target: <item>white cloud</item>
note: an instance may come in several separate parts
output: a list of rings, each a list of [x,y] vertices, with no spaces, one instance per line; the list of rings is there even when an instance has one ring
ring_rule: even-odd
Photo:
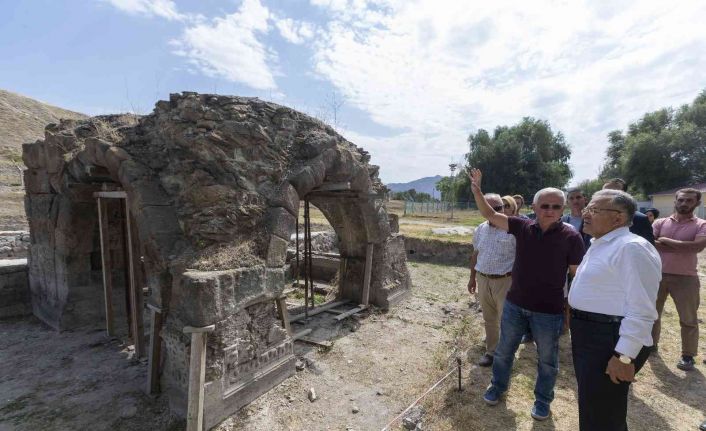
[[[187,16],[178,12],[176,4],[171,0],[103,0],[108,2],[118,9],[131,14],[162,17],[169,20],[184,20]]]
[[[269,32],[271,15],[270,11],[257,0],[244,0],[236,12],[221,18],[216,18],[210,22],[199,23],[186,28],[181,38],[172,42],[176,53],[187,58],[203,73],[209,76],[220,77],[252,87],[259,90],[269,90],[277,88],[272,67],[277,61],[277,55],[262,42],[261,38]]]
[[[335,85],[352,105],[367,112],[376,123],[406,131],[394,138],[376,139],[358,131],[356,137],[378,159],[383,179],[398,181],[446,172],[450,161],[468,150],[465,138],[470,130],[513,124],[528,115],[549,120],[554,129],[563,131],[575,151],[572,160],[576,181],[596,175],[606,147],[606,134],[611,130],[624,127],[646,112],[664,106],[689,102],[706,84],[706,78],[700,71],[706,69],[706,42],[700,17],[706,16],[706,4],[695,2],[671,6],[659,1],[642,1],[618,6],[611,2],[506,2],[486,3],[419,1],[309,0],[332,17],[315,44],[315,71]]]
[[[314,27],[309,23],[295,21],[289,18],[275,19],[275,24],[282,37],[289,42],[295,44],[301,44],[310,39],[314,36]]]

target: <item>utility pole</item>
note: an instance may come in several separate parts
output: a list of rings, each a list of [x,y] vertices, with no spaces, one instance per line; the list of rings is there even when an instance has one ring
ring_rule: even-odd
[[[451,185],[451,194],[450,192],[451,200],[451,213],[450,220],[453,220],[453,214],[455,199],[455,176],[454,174],[457,167],[457,163],[450,163],[449,166],[451,173],[452,184]]]

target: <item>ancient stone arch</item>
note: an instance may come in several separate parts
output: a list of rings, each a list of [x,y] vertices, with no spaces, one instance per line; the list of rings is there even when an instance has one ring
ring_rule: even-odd
[[[277,320],[273,301],[284,290],[286,249],[296,222],[300,199],[306,198],[323,211],[338,234],[341,257],[339,296],[361,302],[366,249],[370,243],[374,249],[369,302],[386,309],[410,291],[403,239],[391,231],[389,218],[379,199],[378,167],[369,164],[369,155],[319,121],[291,109],[252,98],[182,93],[157,103],[153,113],[144,117],[106,116],[79,121],[67,121],[47,127],[44,141],[23,145],[27,191],[26,208],[31,234],[29,274],[34,314],[58,330],[85,325],[100,325],[103,321],[103,301],[95,192],[122,189],[136,228],[145,281],[150,293],[146,303],[163,311],[165,320],[159,332],[165,349],[161,384],[176,411],[185,411],[189,350],[189,341],[182,328],[216,325],[208,340],[205,417],[209,427],[293,373],[292,341]]]

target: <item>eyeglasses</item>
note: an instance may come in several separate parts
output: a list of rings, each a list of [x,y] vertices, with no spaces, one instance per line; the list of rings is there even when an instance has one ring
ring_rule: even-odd
[[[493,210],[497,212],[499,212],[503,210],[503,206],[502,205],[500,206],[496,206],[492,207]]]
[[[504,204],[503,207],[503,208],[508,209],[506,208],[510,208],[512,207],[508,204]]]
[[[582,211],[582,213],[593,215],[600,213],[604,211],[611,211],[619,213],[625,212],[621,210],[612,209],[608,208],[603,208],[587,206]]]
[[[563,207],[563,205],[553,204],[554,205],[546,204],[541,204],[539,207],[540,209],[545,210],[550,210],[548,209],[557,210],[561,210]]]

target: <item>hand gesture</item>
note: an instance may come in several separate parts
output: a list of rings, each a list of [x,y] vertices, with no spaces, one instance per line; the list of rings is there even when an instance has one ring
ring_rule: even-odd
[[[475,168],[471,168],[468,172],[468,176],[471,182],[471,186],[474,191],[480,191],[481,187],[482,173],[479,169]]]

